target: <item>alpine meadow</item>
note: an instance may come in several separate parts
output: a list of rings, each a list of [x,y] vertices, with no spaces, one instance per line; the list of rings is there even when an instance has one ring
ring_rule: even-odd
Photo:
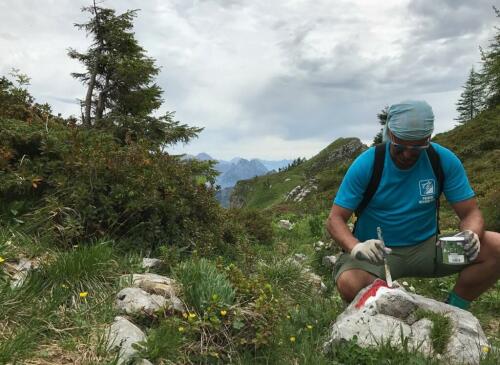
[[[14,63],[0,78],[0,364],[46,365],[51,364],[377,364],[500,364],[500,283],[496,283],[471,304],[467,311],[444,303],[459,274],[430,278],[409,277],[399,279],[365,301],[373,286],[363,290],[351,304],[344,300],[334,282],[333,270],[343,250],[326,228],[331,207],[348,169],[358,156],[381,142],[388,121],[389,101],[382,103],[371,117],[374,133],[364,139],[352,125],[307,159],[294,150],[280,160],[293,162],[231,185],[227,209],[217,199],[223,188],[217,183],[220,161],[191,157],[174,149],[190,144],[211,130],[201,122],[185,123],[169,107],[170,90],[161,88],[162,65],[146,50],[147,39],[136,34],[136,24],[141,24],[142,10],[119,11],[104,1],[93,1],[83,8],[80,19],[57,19],[75,26],[85,44],[66,46],[67,58],[77,66],[70,76],[79,83],[78,116],[62,114],[33,94],[31,82],[34,77]],[[455,126],[432,135],[431,141],[449,149],[461,160],[484,218],[485,231],[500,231],[500,10],[488,7],[497,22],[487,46],[476,48],[480,62],[462,70],[465,83],[453,105]],[[454,236],[459,230],[460,219],[443,195],[440,199],[439,220],[440,234]],[[203,88],[193,78],[171,85],[181,90]],[[253,118],[264,114],[270,105],[256,102]],[[209,102],[200,98],[190,104],[194,110]],[[233,123],[247,134],[247,126],[235,117]],[[241,5],[236,1],[224,8],[224,12]],[[356,222],[354,214],[347,222],[351,230]],[[211,1],[195,3],[203,10]],[[207,87],[215,92],[221,80]],[[276,19],[275,28],[286,27]],[[279,81],[291,85],[285,76]],[[248,17],[255,16],[248,7]],[[311,110],[318,106],[311,100]]]

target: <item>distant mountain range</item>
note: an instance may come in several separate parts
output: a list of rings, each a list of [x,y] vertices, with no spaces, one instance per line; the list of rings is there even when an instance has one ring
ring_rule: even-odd
[[[203,152],[196,155],[185,155],[184,158],[189,159],[193,158],[203,161],[212,160],[218,163],[213,167],[220,173],[216,180],[216,184],[220,186],[222,190],[216,196],[223,206],[228,206],[230,196],[232,189],[238,181],[243,180],[250,179],[256,176],[261,176],[289,165],[294,160],[289,160],[285,159],[281,160],[271,160],[253,159],[249,160],[239,157],[232,158],[230,161],[220,160],[213,158],[208,154]]]
[[[249,160],[239,157],[232,158],[230,161],[218,160],[210,156],[209,154],[202,152],[195,156],[186,154],[184,158],[194,158],[203,161],[212,160],[217,162],[215,168],[220,174],[215,182],[223,188],[231,187],[235,185],[237,181],[249,179],[258,176],[264,175],[273,170],[277,170],[290,164],[294,160],[289,160],[285,159],[281,160],[271,160],[253,159]]]

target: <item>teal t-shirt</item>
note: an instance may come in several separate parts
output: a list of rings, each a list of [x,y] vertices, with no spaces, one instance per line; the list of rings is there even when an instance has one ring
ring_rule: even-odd
[[[410,246],[424,241],[436,233],[436,201],[438,192],[437,181],[432,169],[427,153],[422,152],[417,161],[410,169],[406,170],[399,169],[392,160],[387,142],[383,173],[378,189],[359,219],[355,234],[360,241],[377,238],[377,227],[381,226],[384,240],[387,246]],[[336,205],[354,211],[361,201],[372,174],[374,160],[375,148],[371,147],[356,158],[345,175],[334,201]],[[443,192],[446,198],[451,204],[469,199],[475,195],[468,181],[463,165],[454,153],[435,143],[431,143],[439,155],[444,174],[444,183]]]

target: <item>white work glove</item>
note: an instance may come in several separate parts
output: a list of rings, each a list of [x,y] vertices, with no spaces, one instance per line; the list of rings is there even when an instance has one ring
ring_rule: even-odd
[[[383,263],[384,256],[390,253],[391,249],[386,247],[382,241],[377,239],[371,239],[366,241],[357,243],[353,248],[350,253],[353,258],[370,262],[370,263],[378,265]]]
[[[480,251],[480,241],[478,235],[471,230],[466,230],[454,235],[456,236],[465,237],[464,249],[465,253],[468,258],[470,262],[474,261],[477,257]]]

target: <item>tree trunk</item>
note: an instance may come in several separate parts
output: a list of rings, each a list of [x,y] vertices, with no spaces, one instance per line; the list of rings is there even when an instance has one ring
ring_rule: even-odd
[[[96,122],[102,119],[103,114],[105,107],[105,105],[107,94],[109,87],[109,77],[107,74],[106,78],[105,83],[103,90],[99,93],[99,95],[97,103],[96,112],[95,116]]]
[[[83,123],[84,126],[90,128],[92,124],[91,123],[91,117],[92,97],[96,79],[97,72],[97,68],[96,65],[92,71],[88,86],[87,92],[85,100],[85,113]]]

